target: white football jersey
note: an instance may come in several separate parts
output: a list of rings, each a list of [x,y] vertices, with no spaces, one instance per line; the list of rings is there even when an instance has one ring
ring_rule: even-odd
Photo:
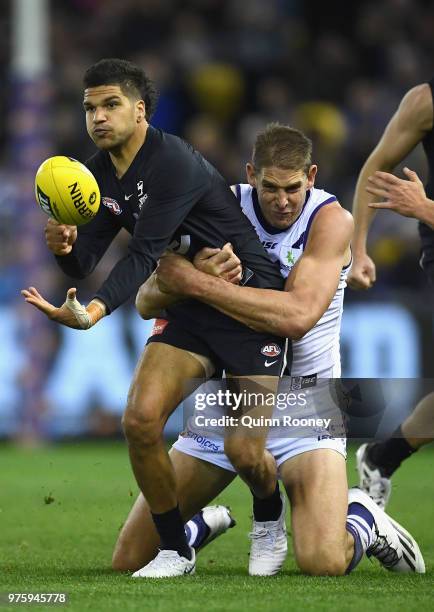
[[[313,188],[308,191],[301,213],[297,219],[287,230],[281,231],[271,226],[265,219],[261,211],[256,190],[247,184],[240,184],[235,186],[236,195],[244,212],[255,228],[260,240],[268,252],[272,260],[279,262],[282,275],[286,278],[294,265],[303,252],[306,245],[311,225],[316,214],[322,207],[337,200],[335,196],[320,189]],[[293,361],[291,371],[292,376],[307,376],[313,374],[319,374],[332,368],[336,376],[340,376],[340,329],[343,307],[344,290],[350,265],[342,269],[338,287],[329,307],[315,326],[301,339],[293,342]]]

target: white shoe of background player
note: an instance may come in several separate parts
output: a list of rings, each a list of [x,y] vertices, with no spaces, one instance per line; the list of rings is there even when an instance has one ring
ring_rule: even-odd
[[[389,500],[391,493],[391,480],[381,474],[380,468],[374,465],[368,458],[368,450],[372,443],[360,446],[356,453],[357,467],[359,478],[359,486],[364,491],[373,499],[378,506],[384,510]]]
[[[251,545],[249,563],[249,575],[256,576],[270,576],[276,574],[282,567],[287,555],[288,544],[285,520],[286,510],[286,500],[285,495],[281,493],[280,495],[282,502],[282,511],[277,521],[271,521],[261,522],[253,520],[252,532],[248,535],[252,539]]]

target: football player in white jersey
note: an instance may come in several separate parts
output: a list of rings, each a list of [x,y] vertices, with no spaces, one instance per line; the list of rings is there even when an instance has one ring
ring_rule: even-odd
[[[235,190],[242,206],[271,256],[280,262],[282,274],[287,278],[284,292],[252,289],[231,284],[221,278],[227,257],[211,270],[220,277],[207,275],[207,253],[194,261],[201,271],[186,260],[173,255],[163,258],[157,271],[159,282],[154,275],[140,290],[136,303],[142,316],[152,318],[162,306],[181,296],[193,297],[204,301],[255,329],[263,329],[295,340],[292,373],[300,385],[340,376],[339,333],[346,273],[351,262],[350,243],[353,225],[351,215],[340,206],[335,197],[313,187],[317,169],[311,162],[311,143],[302,133],[287,126],[272,124],[257,136],[251,164],[246,165],[249,185],[236,186]],[[276,439],[269,436],[267,448],[274,456],[291,504],[292,534],[296,561],[302,572],[313,575],[342,575],[354,569],[365,552],[376,557],[389,570],[401,572],[424,572],[423,558],[414,539],[375,505],[367,495],[357,489],[348,491],[345,460],[345,440],[325,430],[306,437]],[[186,521],[222,491],[236,475],[224,452],[224,441],[201,435],[188,427],[169,452],[179,483],[179,505]],[[265,508],[254,498],[254,518],[249,571],[250,575],[271,575],[279,572],[286,555],[285,503],[282,495],[273,508]],[[113,568],[121,570],[138,569],[156,555],[158,541],[146,502],[139,496],[120,534],[113,556]],[[198,530],[195,521],[186,524],[190,532]]]

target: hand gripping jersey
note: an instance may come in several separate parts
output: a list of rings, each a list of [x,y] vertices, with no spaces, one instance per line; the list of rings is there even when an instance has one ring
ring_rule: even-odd
[[[287,230],[282,231],[271,226],[265,219],[261,211],[256,190],[247,184],[236,185],[236,194],[244,212],[255,228],[260,240],[268,252],[272,260],[279,263],[282,276],[286,278],[294,265],[303,252],[306,246],[311,226],[317,212],[324,206],[336,201],[335,196],[320,189],[313,188],[307,192],[306,199],[299,217]],[[291,376],[305,376],[322,372],[333,367],[337,377],[340,371],[340,350],[339,345],[340,329],[343,307],[344,290],[350,265],[342,268],[339,285],[329,307],[315,326],[301,339],[293,342],[293,361],[291,371]]]

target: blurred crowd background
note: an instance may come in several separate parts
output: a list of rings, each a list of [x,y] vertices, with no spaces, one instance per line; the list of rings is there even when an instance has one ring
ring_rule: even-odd
[[[0,4],[0,113],[0,253],[0,437],[11,436],[24,439],[117,434],[133,366],[149,332],[149,325],[139,319],[130,303],[89,332],[74,332],[49,323],[21,301],[20,288],[35,284],[47,298],[60,306],[68,286],[77,286],[80,300],[88,299],[123,252],[128,237],[121,234],[93,276],[77,283],[63,277],[44,245],[43,228],[46,220],[31,196],[34,173],[41,162],[50,155],[65,154],[83,161],[95,152],[85,130],[82,102],[82,76],[86,67],[102,57],[123,57],[143,65],[161,93],[152,124],[187,139],[215,165],[230,183],[242,181],[256,131],[272,120],[287,123],[305,131],[314,141],[314,162],[319,165],[317,185],[333,193],[350,210],[357,174],[406,90],[434,76],[434,3],[420,0],[383,0],[355,2],[286,0],[59,0],[48,1],[49,15],[47,34],[49,70],[33,79],[13,68],[13,0]],[[376,287],[364,295],[348,290],[342,338],[344,375],[355,377],[432,377],[433,308],[423,275],[418,266],[419,245],[415,221],[384,212],[379,214],[370,237],[370,250],[379,268]],[[425,178],[425,161],[420,146],[406,163]]]

